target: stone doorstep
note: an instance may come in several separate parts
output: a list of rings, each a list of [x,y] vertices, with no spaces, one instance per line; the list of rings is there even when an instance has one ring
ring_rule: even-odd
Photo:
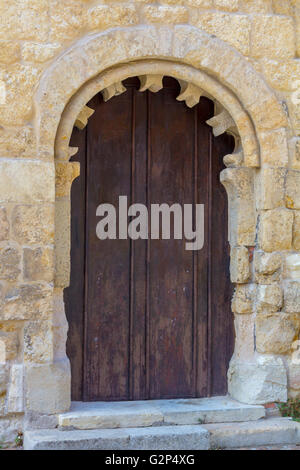
[[[219,423],[249,421],[256,420],[265,417],[265,410],[263,406],[242,404],[228,397],[210,397],[212,398],[192,399],[183,399],[140,401],[120,402],[73,402],[70,411],[62,414],[58,415],[58,422],[61,430],[79,429],[83,430],[107,428],[111,429],[116,428],[132,428],[154,426],[189,425],[193,425],[207,423]]]
[[[225,423],[201,425],[161,426],[130,428],[64,431],[57,429],[25,431],[24,436],[24,450],[30,450],[153,450],[197,450],[243,448],[272,445],[300,444],[300,424],[295,422],[288,418],[268,418],[255,421],[239,423]]]

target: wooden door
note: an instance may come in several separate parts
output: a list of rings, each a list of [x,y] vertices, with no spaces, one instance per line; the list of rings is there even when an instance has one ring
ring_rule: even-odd
[[[72,399],[89,401],[98,400],[128,400],[209,396],[226,394],[227,368],[233,349],[233,322],[230,308],[231,288],[229,277],[229,246],[227,240],[227,196],[219,180],[219,174],[223,167],[222,157],[233,150],[233,141],[227,134],[214,139],[210,127],[204,123],[213,115],[213,103],[204,97],[193,110],[177,100],[179,85],[174,79],[164,79],[164,88],[158,93],[138,92],[139,80],[132,79],[125,82],[127,92],[104,103],[100,93],[89,104],[95,111],[84,131],[74,129],[71,145],[80,147],[75,159],[81,162],[81,176],[72,185],[72,266],[70,287],[65,290],[66,313],[69,324],[67,351],[71,361],[72,373]],[[96,209],[100,203],[111,203],[117,208],[119,195],[128,196],[128,204],[143,203],[149,208],[151,203],[205,204],[205,246],[200,251],[186,251],[185,246],[186,240],[130,240],[99,240],[96,235]]]

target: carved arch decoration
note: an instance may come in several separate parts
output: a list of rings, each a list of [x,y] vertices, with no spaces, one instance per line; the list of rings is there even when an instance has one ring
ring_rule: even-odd
[[[63,315],[62,291],[69,283],[70,257],[70,204],[69,197],[72,180],[79,174],[79,164],[68,161],[78,150],[69,146],[70,138],[74,125],[84,128],[92,112],[86,105],[93,96],[102,91],[104,101],[123,91],[122,81],[129,77],[140,76],[141,91],[148,89],[154,93],[160,89],[163,76],[170,76],[178,80],[181,86],[180,100],[184,100],[188,106],[196,105],[202,95],[215,101],[215,115],[209,122],[216,136],[227,131],[234,136],[236,144],[233,154],[226,156],[224,162],[227,167],[219,176],[228,193],[229,209],[229,239],[231,247],[246,250],[255,245],[256,231],[256,203],[254,195],[254,188],[257,169],[264,165],[262,157],[268,150],[262,135],[268,132],[287,127],[287,118],[277,98],[247,60],[233,48],[219,39],[191,26],[176,26],[172,28],[160,26],[141,26],[111,30],[85,37],[75,44],[49,67],[42,78],[35,97],[37,139],[37,154],[42,159],[54,161],[56,170],[55,251],[55,285],[61,308],[59,315]],[[282,143],[273,143],[274,160],[282,149]]]

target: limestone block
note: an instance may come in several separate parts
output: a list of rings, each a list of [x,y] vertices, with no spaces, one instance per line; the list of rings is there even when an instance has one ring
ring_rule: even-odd
[[[269,210],[261,214],[259,233],[259,242],[261,249],[267,252],[286,250],[291,249],[292,243],[293,215],[292,211],[285,209],[277,208],[279,209]]]
[[[282,358],[271,356],[256,356],[247,362],[238,361],[234,358],[231,360],[228,375],[228,380],[229,394],[235,399],[244,403],[255,404],[262,404],[280,401],[287,401],[287,374]]]
[[[22,245],[40,244],[53,244],[54,240],[54,204],[46,204],[44,205],[35,206],[25,205],[19,205],[14,207],[12,213],[12,235],[15,240]]]
[[[258,205],[260,209],[273,209],[279,207],[285,207],[285,182],[287,170],[280,168],[262,168],[260,176],[259,199]]]
[[[54,362],[53,364],[26,365],[25,370],[26,402],[26,409],[29,411],[48,414],[53,414],[69,410],[71,393],[70,388],[70,377],[71,379],[69,360]]]
[[[143,10],[143,14],[146,21],[152,23],[161,23],[165,24],[174,23],[187,23],[189,19],[188,11],[185,7],[181,6],[154,6],[146,5]]]
[[[284,310],[288,313],[300,313],[300,282],[295,281],[293,282],[287,282],[284,287]]]
[[[296,4],[294,5],[298,7],[295,10],[295,16],[296,36],[296,40],[297,56],[300,57],[300,8]],[[296,1],[298,0],[294,0]]]
[[[11,281],[16,281],[21,271],[20,266],[21,257],[19,251],[15,248],[11,246],[0,247],[0,279]]]
[[[12,126],[24,124],[32,115],[33,98],[34,91],[40,77],[41,71],[32,65],[15,63],[11,65],[0,68],[0,78],[5,90],[5,98],[4,102],[0,104],[0,120],[3,125]]]
[[[272,0],[243,0],[240,5],[240,7],[241,11],[246,12],[251,14],[256,13],[272,13]],[[281,1],[283,0],[278,0]]]
[[[217,137],[225,132],[230,129],[235,128],[235,123],[233,119],[226,109],[224,109],[221,113],[206,121],[207,124],[213,127],[213,133],[215,137]]]
[[[300,363],[298,358],[300,357],[299,353],[299,349],[298,352],[297,360],[295,362],[292,358],[288,363],[288,379],[289,391],[289,395],[294,398],[299,397],[300,391]]]
[[[215,0],[214,3],[217,8],[224,11],[229,11],[233,12],[238,10],[239,8],[239,0]]]
[[[52,305],[52,286],[37,283],[35,284],[23,284],[8,291],[4,299],[2,307],[0,311],[0,320],[4,321],[36,319],[42,319],[49,318],[52,313],[53,308]]]
[[[52,320],[41,320],[26,322],[24,328],[24,362],[28,363],[29,362],[39,364],[37,363],[41,363],[52,362],[53,358],[53,337]]]
[[[62,197],[70,195],[70,191],[71,185],[74,179],[79,176],[80,172],[80,166],[79,162],[58,162],[55,164],[56,178],[56,197]]]
[[[8,240],[9,236],[9,223],[7,215],[7,211],[5,207],[0,207],[0,241]]]
[[[106,102],[112,98],[112,97],[117,96],[127,91],[126,87],[124,85],[123,87],[122,81],[110,85],[101,91],[101,92],[103,96],[103,100]]]
[[[187,1],[182,3],[186,3],[188,6],[200,8],[211,8],[213,5],[213,0],[185,0]],[[171,3],[178,3],[177,0]]]
[[[256,284],[247,284],[243,285],[237,285],[235,289],[234,295],[232,301],[232,312],[239,314],[248,314],[254,312],[254,302],[256,294]]]
[[[25,280],[34,281],[43,281],[52,282],[54,277],[54,263],[53,248],[44,248],[40,247],[38,248],[24,248],[23,253],[23,275]]]
[[[233,247],[231,250],[230,268],[230,272],[231,282],[236,283],[245,283],[249,280],[250,276],[250,272],[249,253],[247,247]]]
[[[31,125],[29,124],[22,127],[4,128],[0,128],[0,150],[1,156],[5,157],[14,158],[18,158],[26,157],[35,158],[36,154],[36,144],[34,131]]]
[[[20,46],[18,42],[16,41],[4,40],[0,40],[0,63],[9,64],[16,62],[20,59]]]
[[[293,6],[291,2],[290,1],[274,0],[273,1],[273,12],[277,14],[289,16],[293,16]]]
[[[286,255],[285,260],[285,277],[292,279],[300,279],[300,254],[292,254],[290,255]]]
[[[31,39],[41,41],[46,41],[49,27],[48,4],[47,0],[15,0],[12,2],[4,0],[1,0],[0,5],[0,16],[1,20],[0,27],[0,37],[4,39],[15,39],[16,37],[19,39]]]
[[[255,101],[248,109],[256,125],[257,130],[263,132],[272,130],[282,128],[288,125],[286,112],[282,105],[274,95],[270,96],[268,93],[264,99]],[[259,136],[263,143],[266,140],[271,139],[271,143],[268,147],[272,148],[272,140],[278,140],[278,147],[279,151],[274,152],[274,156],[271,160],[270,166],[285,166],[281,164],[286,160],[285,154],[286,154],[285,149],[286,145],[281,139],[284,132],[272,131],[274,135]],[[269,154],[269,150],[264,152],[267,159]],[[273,164],[273,161],[278,162]],[[236,90],[238,93],[238,86]],[[248,86],[251,86],[250,82]],[[264,112],[261,112],[263,108]]]
[[[284,129],[274,130],[258,134],[261,142],[261,160],[263,164],[267,164],[276,167],[276,166],[283,167],[287,166],[288,160],[288,151],[286,130]]]
[[[256,318],[256,348],[259,353],[276,354],[285,354],[290,352],[292,344],[299,332],[300,326],[300,317],[283,313],[276,313],[278,314],[260,315]]]
[[[155,93],[159,91],[163,88],[163,75],[157,74],[148,74],[146,75],[142,75],[138,77],[140,81],[140,87],[139,91],[142,92],[149,90]]]
[[[55,218],[55,228],[56,226],[55,235],[55,287],[66,287],[69,285],[70,271],[70,234],[71,230],[70,225],[70,201],[66,198],[59,198],[56,203]]]
[[[0,202],[14,202],[23,204],[27,204],[39,202],[54,202],[55,191],[54,170],[54,166],[52,163],[37,161],[13,160],[15,159],[7,160],[0,160]]]
[[[229,240],[232,245],[241,245],[252,246],[255,244],[256,228],[256,216],[254,202],[254,193],[253,170],[249,168],[227,168],[220,173],[220,180],[225,187],[228,195],[229,215]]]
[[[294,211],[294,215],[293,234],[293,248],[296,250],[300,250],[300,211]]]
[[[275,283],[270,285],[262,285],[258,286],[257,293],[257,304],[256,304],[258,312],[277,312],[281,309],[283,302],[283,293],[279,283]]]
[[[0,364],[0,396],[6,393],[8,377],[8,369],[6,365],[4,364]]]
[[[23,381],[24,369],[23,365],[19,364],[12,364],[10,372],[10,380],[7,397],[7,413],[22,413],[24,410],[24,404]]]
[[[75,123],[75,127],[76,127],[80,130],[82,130],[87,126],[88,120],[94,113],[95,111],[87,106],[85,105],[80,112],[76,119]]]
[[[86,13],[85,2],[78,0],[75,2],[72,0],[50,0],[48,13],[50,20],[50,31],[49,40],[54,42],[59,41],[64,41],[74,39],[79,33],[81,29],[83,29],[87,22],[87,17]]]
[[[180,81],[181,88],[181,92],[180,93],[177,97],[177,101],[185,101],[186,105],[191,108],[198,104],[203,93],[203,90],[196,86],[191,83],[189,83],[184,81]]]
[[[0,363],[4,363],[11,360],[15,359],[17,355],[18,351],[19,344],[18,333],[16,332],[0,332]]]
[[[282,258],[280,253],[267,253],[256,251],[254,257],[255,277],[256,281],[260,284],[270,284],[280,279],[281,270],[282,266]]]
[[[66,345],[68,329],[69,328],[65,313],[64,292],[61,288],[54,289],[53,298],[54,309],[53,312],[53,352],[55,361],[62,360],[66,358]]]
[[[234,319],[235,335],[236,336],[234,350],[234,356],[236,360],[240,360],[249,361],[253,357],[255,350],[255,325],[254,323],[255,319],[253,314],[246,314],[242,315],[235,315]]]
[[[20,415],[12,415],[8,417],[0,419],[0,441],[6,444],[11,447],[15,445],[15,439],[19,432],[22,432],[23,428],[23,415],[19,414]]]
[[[192,16],[191,21],[195,25],[211,34],[215,35],[222,40],[229,43],[230,45],[234,47],[243,54],[248,55],[250,50],[250,33],[251,25],[249,17],[246,15],[232,15],[227,13],[217,12],[198,12],[198,15]]]
[[[287,174],[286,187],[286,205],[288,208],[295,209],[300,209],[300,171],[293,170],[289,170]]]
[[[25,42],[22,47],[22,58],[26,61],[37,63],[43,63],[48,61],[54,57],[62,46],[60,43],[48,43],[44,44],[32,42]]]
[[[119,5],[98,5],[94,7],[89,10],[87,16],[88,24],[89,28],[94,29],[105,29],[118,26],[126,26],[133,25],[138,23],[138,16],[135,5]]]
[[[252,40],[251,55],[256,58],[265,57],[286,59],[286,58],[295,56],[295,43],[293,19],[288,17],[271,15],[258,15],[253,18],[252,31]]]
[[[294,88],[294,84],[298,79],[300,72],[300,61],[297,59],[287,59],[283,61],[273,59],[263,58],[260,61],[264,75],[271,86],[277,90],[284,91],[292,91]]]

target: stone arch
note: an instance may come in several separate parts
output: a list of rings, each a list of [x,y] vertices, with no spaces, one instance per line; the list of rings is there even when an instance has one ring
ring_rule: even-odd
[[[264,136],[281,130],[287,126],[287,118],[279,102],[260,76],[243,56],[220,40],[191,26],[177,26],[172,29],[165,27],[141,26],[137,27],[112,30],[83,38],[57,60],[45,73],[35,96],[36,124],[38,138],[37,151],[40,158],[52,161],[55,156],[56,176],[56,233],[55,238],[56,267],[55,286],[61,313],[63,311],[61,299],[63,290],[69,283],[70,245],[70,207],[69,194],[72,181],[79,173],[78,165],[67,161],[77,149],[70,149],[69,142],[74,123],[90,98],[100,91],[107,90],[130,76],[169,75],[186,84],[191,84],[215,101],[217,113],[224,107],[234,124],[229,126],[236,138],[236,152],[227,162],[228,168],[222,172],[221,179],[228,193],[230,230],[229,235],[232,251],[231,280],[236,284],[248,283],[250,272],[248,250],[255,245],[256,231],[256,203],[254,199],[254,183],[257,167],[265,166],[264,155],[268,154],[268,140]],[[282,151],[282,141],[274,139],[271,158],[280,159]],[[224,126],[216,116],[211,124],[226,131],[228,126]],[[245,267],[243,274],[239,273],[239,263]],[[245,390],[248,385],[242,377]],[[273,400],[278,399],[275,390]],[[247,400],[255,403],[255,397]],[[88,115],[80,117],[85,121]],[[243,370],[238,374],[243,376]]]

